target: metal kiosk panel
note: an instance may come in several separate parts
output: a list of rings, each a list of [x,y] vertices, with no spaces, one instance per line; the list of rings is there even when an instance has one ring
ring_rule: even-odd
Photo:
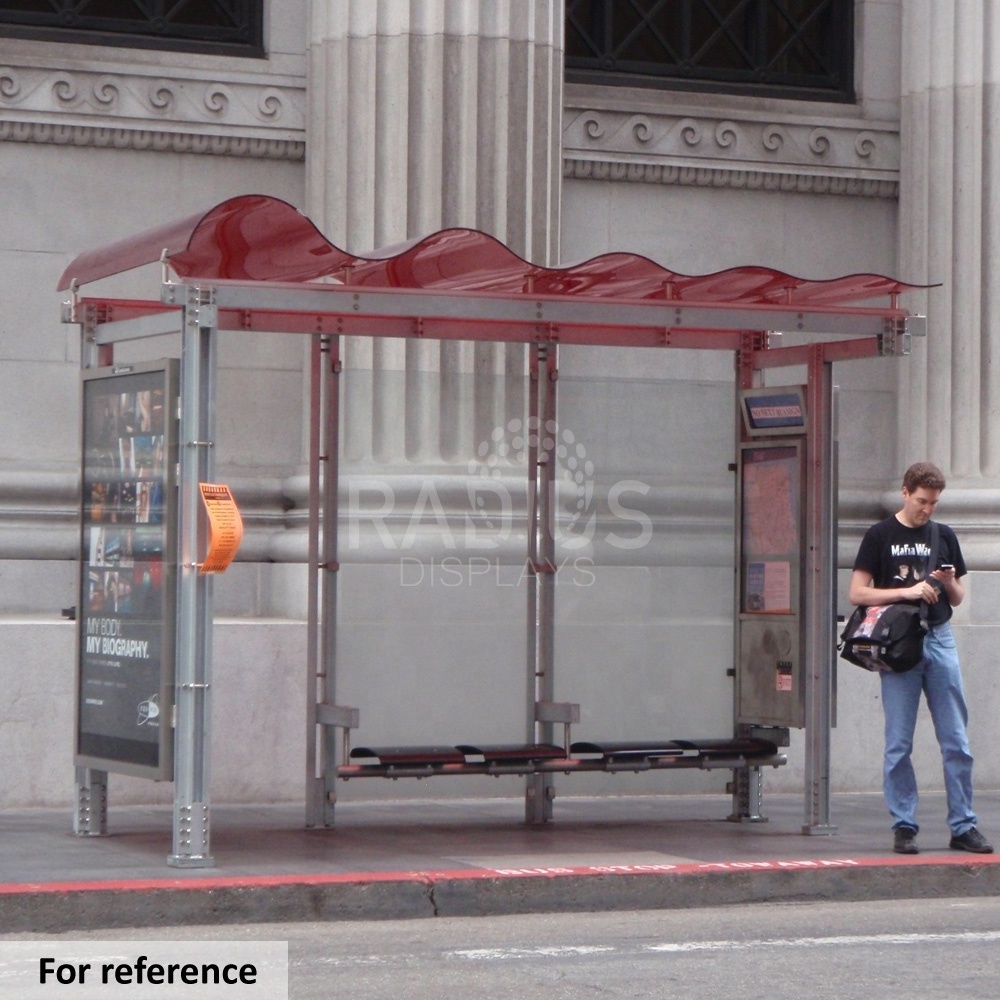
[[[738,723],[802,728],[805,724],[803,671],[804,655],[801,621],[804,467],[802,442],[789,438],[741,445],[740,457],[739,606],[738,611],[739,637],[736,710]]]
[[[173,778],[172,720],[175,628],[176,420],[178,401],[178,362],[165,360],[156,363],[87,370],[82,373],[83,418],[82,427],[81,530],[74,760],[77,766],[164,780]]]

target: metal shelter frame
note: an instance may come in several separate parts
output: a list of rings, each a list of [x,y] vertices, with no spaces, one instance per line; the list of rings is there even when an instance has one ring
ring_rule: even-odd
[[[209,801],[213,603],[212,578],[197,571],[199,483],[215,478],[216,334],[220,331],[299,333],[311,337],[307,713],[307,826],[332,823],[335,780],[358,772],[347,766],[348,734],[359,725],[359,710],[338,704],[336,679],[338,469],[340,346],[343,336],[503,341],[529,345],[530,415],[541,422],[555,417],[560,345],[724,350],[736,357],[736,390],[757,385],[766,370],[805,365],[807,410],[804,603],[805,795],[804,833],[833,833],[830,821],[830,733],[834,698],[836,505],[833,364],[841,360],[908,355],[911,336],[924,333],[923,320],[899,306],[898,295],[914,286],[873,274],[814,282],[756,266],[701,276],[681,276],[637,255],[609,254],[570,268],[550,269],[529,264],[481,232],[453,230],[361,258],[338,250],[289,204],[252,194],[230,200],[209,211],[78,256],[65,272],[59,288],[73,290],[62,319],[81,326],[83,368],[112,366],[116,343],[167,334],[181,335],[181,374],[173,850],[167,863],[178,868],[211,866]],[[529,456],[529,544],[526,742],[552,745],[555,726],[579,721],[578,706],[554,702],[554,461],[535,445]],[[80,296],[79,285],[157,260],[163,263],[159,302]],[[545,762],[482,772],[527,774],[526,819],[536,823],[551,818],[553,772],[587,769],[569,756],[567,752]],[[107,772],[78,767],[75,830],[82,835],[103,834],[107,825]],[[712,766],[734,768],[734,808],[737,819],[759,819],[760,775],[756,762],[725,755]],[[780,346],[774,331],[812,333],[827,338],[797,346]]]

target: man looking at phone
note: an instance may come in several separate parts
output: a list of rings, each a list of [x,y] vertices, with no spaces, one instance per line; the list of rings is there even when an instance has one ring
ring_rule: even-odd
[[[849,600],[860,607],[902,602],[927,601],[929,630],[924,641],[924,659],[913,669],[904,673],[883,672],[880,676],[885,725],[883,788],[894,834],[893,850],[902,854],[916,854],[918,792],[911,756],[921,693],[926,697],[942,757],[952,849],[980,853],[993,853],[993,849],[976,827],[977,818],[972,808],[972,758],[967,735],[968,716],[958,656],[950,621],[952,611],[966,596],[961,579],[967,571],[957,537],[949,526],[939,523],[937,566],[928,565],[932,549],[930,523],[946,484],[940,468],[922,461],[911,466],[905,473],[902,486],[903,508],[869,528],[861,543],[851,576]]]

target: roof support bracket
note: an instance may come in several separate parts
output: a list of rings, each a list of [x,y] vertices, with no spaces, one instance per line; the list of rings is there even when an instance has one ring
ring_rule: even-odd
[[[886,317],[884,321],[884,331],[878,336],[879,346],[879,355],[884,356],[908,356],[911,352],[911,335],[906,318]]]
[[[214,329],[218,327],[218,308],[216,302],[215,288],[211,286],[187,285],[187,295],[185,315],[187,324],[192,328],[205,329]]]
[[[754,377],[753,372],[758,369],[757,358],[759,353],[767,350],[769,340],[767,331],[745,331],[741,336],[741,341],[737,356],[737,373],[740,384],[743,388],[750,388],[753,384]]]

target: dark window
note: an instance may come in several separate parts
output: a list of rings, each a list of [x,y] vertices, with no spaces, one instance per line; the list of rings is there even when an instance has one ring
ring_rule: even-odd
[[[638,86],[651,86],[843,101],[853,101],[853,0],[566,0],[566,64],[568,80]]]
[[[263,56],[262,17],[263,0],[0,0],[0,35],[12,37],[250,56]]]

